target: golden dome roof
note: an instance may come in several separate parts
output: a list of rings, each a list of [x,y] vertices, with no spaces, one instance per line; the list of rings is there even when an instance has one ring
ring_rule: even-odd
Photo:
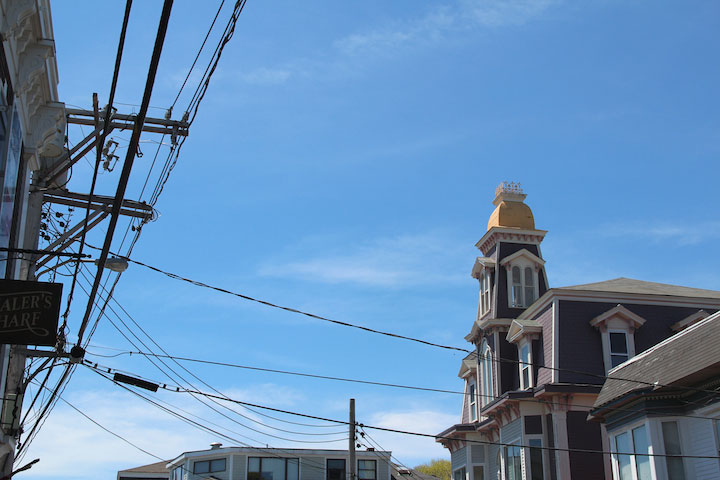
[[[498,187],[496,191],[496,197],[492,203],[497,206],[490,216],[488,223],[488,230],[493,227],[502,227],[517,228],[527,230],[535,230],[534,218],[530,207],[523,202],[526,196],[518,183],[503,182]]]
[[[490,216],[488,223],[488,230],[493,227],[503,227],[518,228],[528,230],[535,230],[534,218],[531,210],[529,206],[521,202],[511,201],[502,201],[497,206]]]

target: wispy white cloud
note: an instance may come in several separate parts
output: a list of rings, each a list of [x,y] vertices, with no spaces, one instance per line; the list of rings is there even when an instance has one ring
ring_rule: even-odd
[[[490,29],[524,24],[540,16],[561,0],[463,0],[449,5],[435,6],[418,17],[398,19],[387,24],[351,33],[332,42],[332,50],[317,58],[300,58],[271,67],[261,67],[238,76],[242,81],[256,85],[279,85],[298,77],[341,75],[357,68],[358,61],[364,58],[372,59],[392,57],[405,49],[423,47],[440,44],[456,37],[460,33],[480,28]]]
[[[428,409],[409,409],[395,411],[379,412],[371,415],[369,424],[391,429],[430,434],[437,434],[458,421],[458,416],[447,412]],[[373,440],[383,447],[392,451],[392,456],[411,467],[430,458],[443,458],[448,456],[448,452],[431,437],[416,436],[366,429]]]
[[[607,237],[625,237],[640,238],[655,243],[666,243],[679,246],[694,245],[720,239],[720,220],[711,220],[693,223],[689,222],[647,222],[619,223],[605,226],[599,230]]]
[[[377,239],[358,246],[351,250],[340,253],[333,252],[299,261],[276,261],[261,267],[260,274],[267,276],[284,277],[291,276],[305,280],[329,283],[353,283],[367,286],[388,287],[412,286],[439,283],[455,283],[467,281],[466,255],[471,248],[435,232],[414,235],[401,235],[394,237]]]
[[[452,33],[480,27],[491,28],[523,24],[541,14],[553,4],[556,0],[464,0],[452,6],[438,6],[419,18],[404,20],[382,28],[349,35],[335,42],[335,47],[342,53],[355,55],[363,53],[370,53],[374,55],[393,53],[400,47],[411,45],[425,45],[446,40]]]

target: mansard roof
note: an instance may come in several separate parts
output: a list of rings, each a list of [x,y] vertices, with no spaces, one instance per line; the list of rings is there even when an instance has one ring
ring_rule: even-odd
[[[713,377],[720,377],[720,344],[717,340],[720,336],[720,311],[678,333],[622,364],[609,372],[608,376],[619,380],[606,381],[595,403],[595,409],[601,410],[603,405],[626,396],[635,391],[655,391],[669,388],[662,385],[688,386]],[[655,387],[640,382],[658,383]]]
[[[720,291],[702,289],[645,281],[622,277],[614,279],[600,282],[577,285],[573,286],[561,287],[560,290],[576,290],[615,293],[629,293],[634,294],[657,295],[720,299]]]

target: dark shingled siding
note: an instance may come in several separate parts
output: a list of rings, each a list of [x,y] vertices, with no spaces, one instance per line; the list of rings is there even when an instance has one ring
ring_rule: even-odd
[[[602,451],[601,430],[599,423],[585,421],[587,417],[587,412],[577,411],[567,411],[567,422],[568,444],[575,449],[581,449]],[[571,477],[586,480],[605,480],[603,454],[570,451],[569,454]]]
[[[589,324],[591,320],[601,314],[617,306],[618,302],[590,302],[561,300],[559,304],[559,343],[558,347],[559,367],[596,374],[601,376],[605,374],[600,331]],[[622,303],[624,307],[645,319],[646,323],[634,332],[636,355],[673,335],[671,325],[698,311],[701,307],[678,307],[659,305],[647,305]],[[559,371],[559,382],[603,384],[602,379],[566,371]]]
[[[506,341],[504,332],[500,334],[499,349],[499,358],[511,360],[508,362],[501,362],[498,364],[500,371],[500,395],[505,392],[519,389],[519,371],[517,363],[518,358],[518,354],[516,345]]]

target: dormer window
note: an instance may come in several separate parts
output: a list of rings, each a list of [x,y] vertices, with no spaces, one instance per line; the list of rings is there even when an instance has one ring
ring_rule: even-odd
[[[511,304],[512,307],[526,307],[532,304],[535,300],[535,277],[536,275],[532,268],[528,267],[522,269],[518,266],[512,266],[512,281]]]
[[[629,351],[627,338],[628,336],[625,331],[609,331],[608,334],[609,338],[610,356],[610,361],[611,369],[623,363],[629,359]]]
[[[617,306],[594,318],[589,323],[600,331],[602,344],[605,368],[606,372],[629,360],[631,358],[635,356],[635,351],[634,332],[645,323],[645,319],[634,313],[622,305],[618,304]]]
[[[530,252],[526,248],[521,250],[503,259],[500,263],[507,268],[508,298],[509,306],[513,308],[527,308],[539,298],[539,273],[545,261]]]

